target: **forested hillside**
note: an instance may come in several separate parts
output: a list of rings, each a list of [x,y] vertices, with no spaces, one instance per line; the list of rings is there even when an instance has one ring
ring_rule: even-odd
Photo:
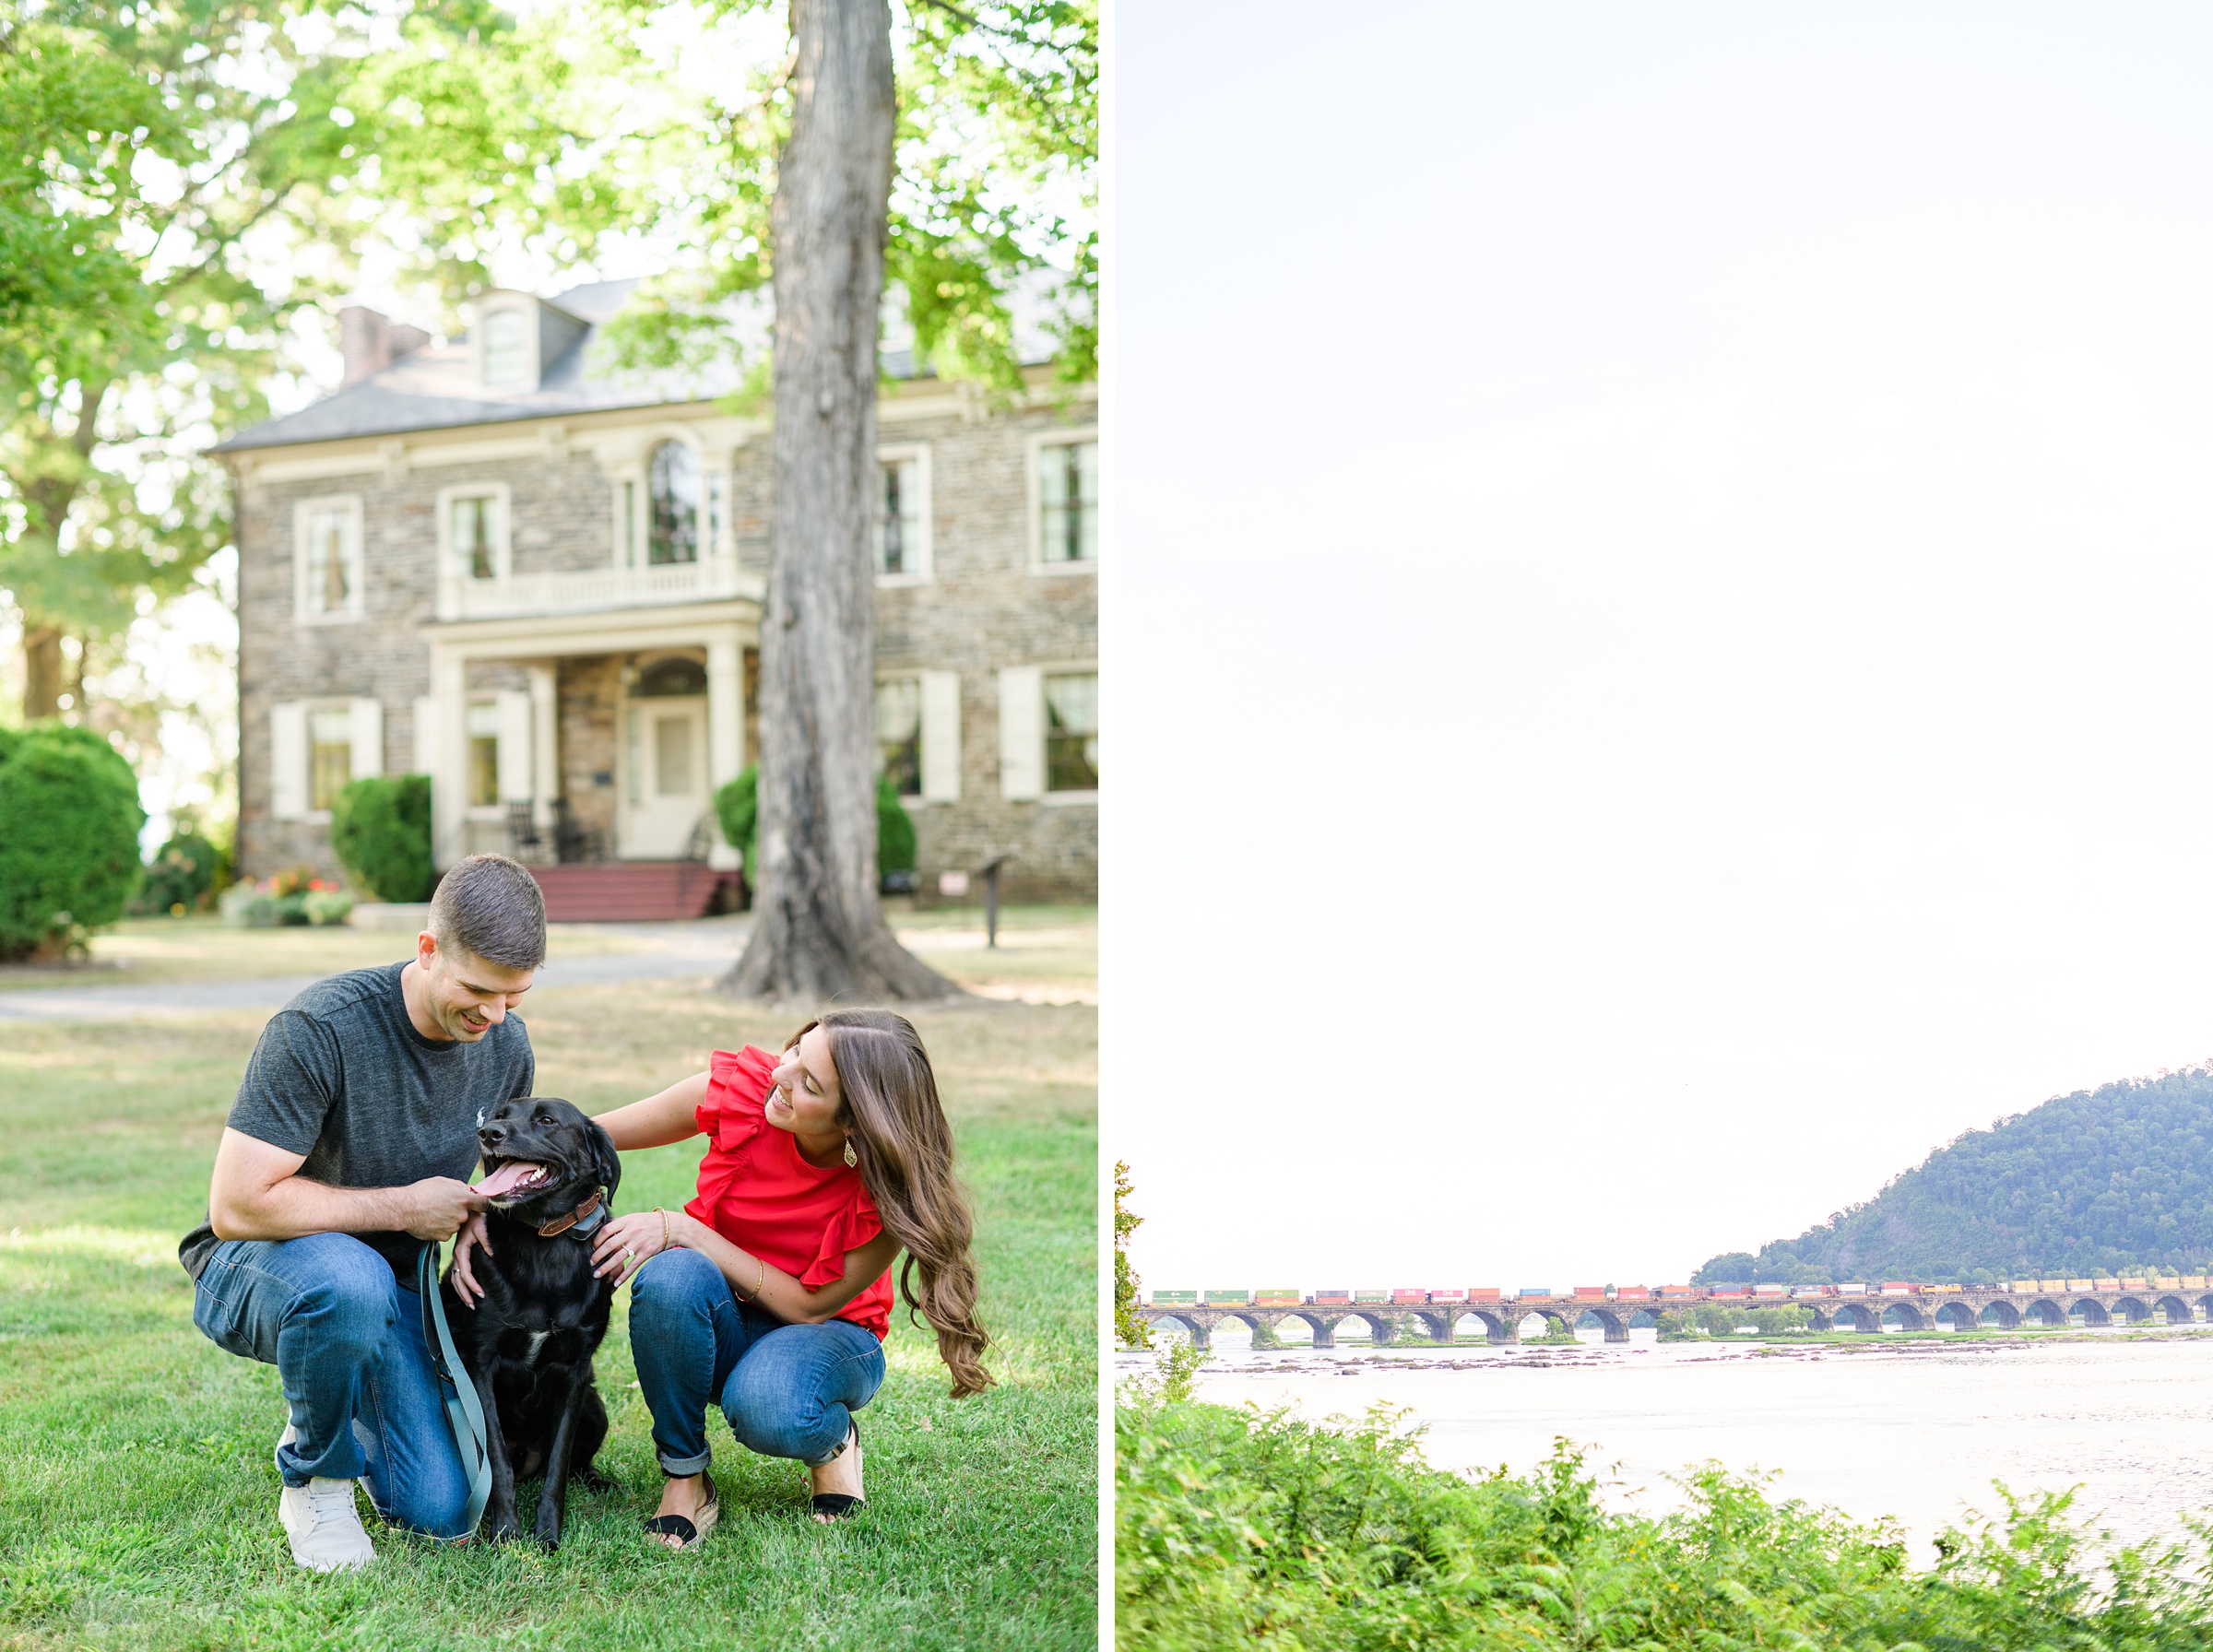
[[[1892,1278],[1933,1282],[2101,1273],[2152,1268],[2205,1272],[2213,1252],[2213,1066],[2073,1093],[1961,1137],[1894,1179],[1872,1199],[1835,1214],[1798,1237],[1715,1257],[1694,1275],[1694,1282],[1769,1281],[1803,1284]]]

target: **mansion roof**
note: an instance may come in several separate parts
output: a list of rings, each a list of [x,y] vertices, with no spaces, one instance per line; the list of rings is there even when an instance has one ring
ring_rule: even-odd
[[[486,385],[474,330],[444,343],[429,342],[302,409],[253,425],[214,447],[216,454],[703,401],[737,390],[742,375],[735,362],[699,370],[616,370],[593,349],[638,282],[621,280],[580,285],[536,304],[551,324],[538,334],[558,345],[539,365],[535,387]],[[911,349],[885,350],[882,370],[893,378],[917,377]]]

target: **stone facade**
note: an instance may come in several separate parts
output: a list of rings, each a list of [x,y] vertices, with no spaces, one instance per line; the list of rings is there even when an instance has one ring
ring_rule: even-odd
[[[311,439],[287,440],[297,415],[225,445],[238,485],[242,870],[258,877],[300,862],[334,876],[325,817],[300,805],[302,781],[278,773],[297,756],[301,715],[353,706],[356,769],[431,773],[443,799],[440,856],[505,844],[504,805],[461,810],[468,755],[460,725],[471,709],[498,703],[510,729],[529,729],[534,756],[515,768],[541,822],[559,803],[609,856],[671,853],[645,843],[636,811],[637,734],[624,709],[645,667],[677,654],[704,664],[713,686],[701,714],[707,781],[718,784],[756,751],[759,618],[773,505],[765,429],[702,400],[550,409],[544,418],[443,416],[432,429],[349,435],[340,416],[352,386],[317,408]],[[940,753],[929,799],[911,798],[925,898],[935,898],[940,876],[1009,855],[1002,887],[1010,899],[1096,899],[1097,808],[1090,793],[1009,800],[1001,759],[1006,729],[1000,688],[1008,668],[1096,669],[1096,562],[1041,572],[1035,557],[1032,469],[1038,435],[1087,430],[1092,403],[1056,404],[1040,377],[1030,401],[998,412],[926,379],[886,388],[879,430],[886,450],[928,455],[929,572],[881,581],[877,599],[879,677],[929,673],[941,690],[957,674],[958,772]],[[719,524],[704,523],[698,572],[640,565],[621,524],[653,442],[679,438],[698,452]],[[360,613],[331,621],[296,612],[301,507],[336,498],[360,513]],[[498,579],[462,583],[440,560],[441,490],[504,488],[508,564]],[[389,407],[430,371],[404,362],[369,384]],[[942,743],[949,699],[926,733]]]

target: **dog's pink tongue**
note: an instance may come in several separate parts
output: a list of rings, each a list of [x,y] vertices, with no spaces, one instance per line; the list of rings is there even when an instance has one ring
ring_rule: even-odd
[[[476,1185],[474,1190],[484,1198],[495,1198],[508,1191],[538,1171],[539,1167],[526,1162],[510,1162]]]

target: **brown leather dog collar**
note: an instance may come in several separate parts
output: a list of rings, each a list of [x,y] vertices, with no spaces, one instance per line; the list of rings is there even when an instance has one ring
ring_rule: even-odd
[[[540,1237],[552,1237],[562,1233],[592,1215],[601,1202],[601,1193],[596,1189],[593,1194],[574,1210],[559,1219],[540,1225],[537,1230]]]

